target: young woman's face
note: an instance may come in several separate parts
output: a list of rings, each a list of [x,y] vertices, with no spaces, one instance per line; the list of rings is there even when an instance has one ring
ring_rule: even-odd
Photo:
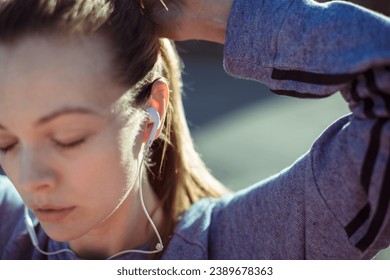
[[[0,163],[22,197],[25,203],[35,214],[49,236],[57,240],[73,240],[99,227],[108,226],[126,212],[119,210],[125,207],[127,194],[134,183],[136,177],[141,138],[138,133],[141,122],[140,117],[130,117],[131,123],[119,109],[120,98],[127,89],[115,83],[111,76],[111,57],[105,42],[101,38],[67,39],[53,36],[39,37],[30,36],[22,39],[11,45],[0,44]]]

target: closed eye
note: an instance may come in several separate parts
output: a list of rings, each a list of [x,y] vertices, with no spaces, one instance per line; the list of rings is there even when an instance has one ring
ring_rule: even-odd
[[[5,154],[14,148],[14,146],[18,143],[14,143],[14,144],[9,145],[5,147],[0,147],[0,152],[1,154]]]
[[[68,143],[62,143],[57,141],[53,141],[58,148],[66,150],[70,149],[75,148],[84,143],[87,140],[84,138],[82,139]],[[17,143],[15,143],[4,147],[0,147],[0,154],[1,154],[5,155],[15,147]]]
[[[85,142],[86,140],[86,138],[81,139],[76,141],[73,141],[69,143],[63,143],[56,141],[53,140],[53,141],[57,147],[63,150],[67,150],[75,148],[79,146]]]

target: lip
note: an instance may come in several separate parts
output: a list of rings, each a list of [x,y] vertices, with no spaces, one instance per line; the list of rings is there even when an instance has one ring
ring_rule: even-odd
[[[53,223],[57,223],[61,221],[67,217],[67,216],[73,212],[76,207],[75,206],[71,207],[66,207],[46,206],[42,206],[44,207],[35,208],[34,213],[36,217],[40,222]]]

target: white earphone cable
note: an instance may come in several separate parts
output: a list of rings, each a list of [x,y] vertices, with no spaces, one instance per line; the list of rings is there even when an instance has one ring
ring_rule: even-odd
[[[148,212],[145,205],[143,195],[142,173],[143,169],[142,166],[147,153],[149,147],[146,145],[141,162],[139,169],[140,168],[138,175],[139,183],[139,193],[141,204],[142,207],[146,217],[147,218],[155,233],[157,237],[159,242],[156,245],[155,250],[148,251],[144,250],[126,250],[119,252],[108,258],[108,260],[116,257],[123,254],[128,253],[136,253],[149,254],[153,254],[161,252],[164,248],[161,236],[160,235],[156,226],[155,225]]]
[[[153,254],[161,252],[164,248],[162,240],[157,228],[154,223],[149,214],[147,210],[144,202],[143,193],[142,179],[143,163],[145,159],[149,147],[147,144],[144,149],[144,153],[143,154],[142,159],[138,167],[139,193],[141,205],[143,210],[159,241],[156,245],[155,250],[149,250],[151,251],[134,249],[132,250],[125,250],[117,253],[106,259],[108,260],[113,259],[123,254],[130,253]],[[69,249],[64,249],[56,251],[50,252],[46,252],[42,250],[39,246],[37,237],[35,232],[33,223],[30,216],[28,212],[28,209],[25,205],[25,211],[24,213],[26,226],[32,242],[35,248],[41,253],[49,256],[52,255],[64,253],[70,253],[76,256],[76,253]],[[134,183],[137,179],[135,177]]]

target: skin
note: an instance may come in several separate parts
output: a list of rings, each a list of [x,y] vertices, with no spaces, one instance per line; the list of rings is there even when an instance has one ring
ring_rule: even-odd
[[[67,216],[59,221],[40,221],[45,232],[53,239],[59,241],[69,241],[70,247],[82,258],[106,258],[122,250],[134,248],[144,244],[153,238],[154,234],[141,208],[138,196],[138,167],[146,139],[152,124],[144,121],[141,113],[135,110],[125,113],[120,109],[121,99],[127,88],[117,83],[108,73],[112,73],[111,56],[104,40],[98,36],[66,39],[60,36],[39,35],[22,38],[11,44],[0,44],[0,150],[0,163],[28,207],[36,214],[44,208],[74,208]],[[155,210],[153,218],[158,228],[162,223],[162,217],[158,202],[147,181],[142,181],[146,206],[150,213]],[[152,91],[158,93],[168,89],[163,81],[153,86]],[[165,105],[157,102],[158,111],[163,117]]]

